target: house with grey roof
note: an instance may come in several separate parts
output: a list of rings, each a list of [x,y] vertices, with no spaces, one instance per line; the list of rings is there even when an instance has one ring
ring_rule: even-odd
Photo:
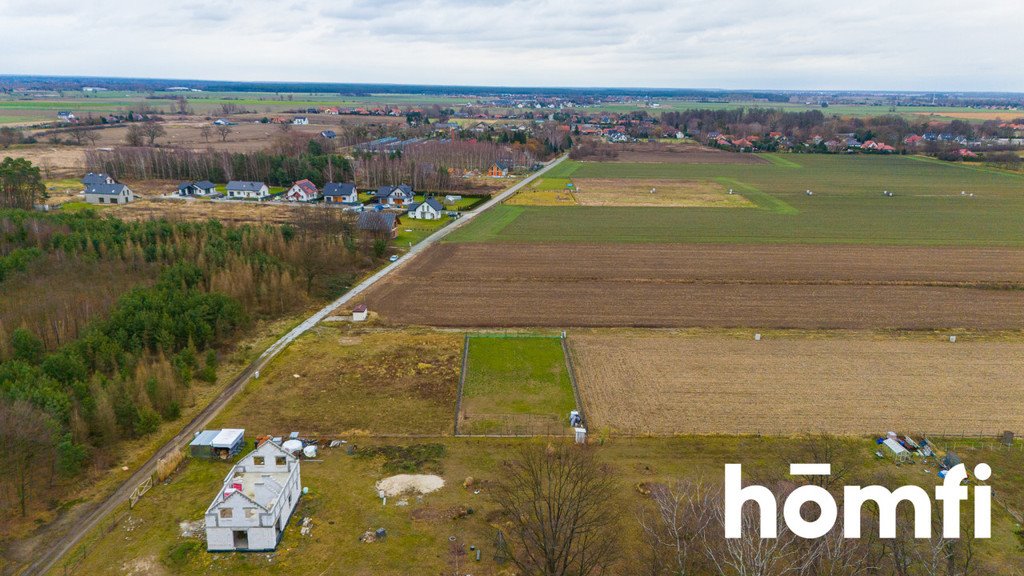
[[[107,174],[103,173],[91,173],[91,172],[82,177],[81,183],[86,186],[96,184],[114,184],[115,180]]]
[[[424,202],[411,204],[409,205],[407,214],[412,219],[435,220],[441,219],[444,211],[443,205],[432,197],[426,199]]]
[[[326,184],[323,191],[324,203],[331,203],[353,204],[358,203],[358,193],[354,183],[336,183],[332,182]]]
[[[205,180],[201,181],[193,182],[183,182],[178,187],[178,196],[204,196],[216,194],[216,187],[212,182]]]
[[[273,441],[266,441],[235,464],[225,477],[222,486],[205,514],[205,523],[208,551],[270,551],[276,548],[301,496],[300,460]]]
[[[268,187],[264,182],[242,181],[230,181],[226,187],[227,197],[232,198],[262,199],[270,196]]]
[[[357,228],[361,231],[376,235],[389,237],[393,239],[397,237],[400,220],[397,214],[392,212],[380,211],[365,211],[360,213],[357,222]]]
[[[135,198],[133,191],[127,186],[123,184],[104,184],[96,184],[86,185],[84,192],[86,202],[92,204],[126,204],[133,201]]]
[[[404,206],[414,202],[414,193],[410,186],[403,184],[396,186],[383,186],[377,189],[374,195],[376,202],[379,204],[391,206]]]

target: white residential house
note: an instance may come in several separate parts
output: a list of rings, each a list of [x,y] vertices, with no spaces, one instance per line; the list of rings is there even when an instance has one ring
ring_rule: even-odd
[[[325,203],[339,203],[353,205],[358,203],[358,193],[354,183],[336,183],[332,182],[326,184],[323,193]]]
[[[267,441],[239,461],[226,476],[222,487],[205,514],[205,521],[208,551],[269,551],[275,549],[301,495],[300,461],[273,441]]]
[[[86,185],[84,192],[86,202],[93,204],[127,204],[135,199],[133,191],[127,186],[123,184],[94,184]]]
[[[286,192],[285,196],[286,200],[291,201],[308,202],[320,198],[320,192],[314,183],[307,179],[303,179],[294,183],[292,187]]]
[[[205,181],[189,182],[183,182],[178,187],[178,196],[205,196],[212,195],[217,191],[215,186],[211,181],[203,180]]]
[[[266,184],[261,182],[243,181],[230,181],[226,187],[227,196],[230,198],[239,198],[262,199],[269,196],[269,189]]]
[[[293,118],[292,123],[294,125],[308,125],[309,123],[308,117],[302,116],[298,116]]]
[[[433,198],[429,198],[422,202],[409,205],[408,216],[413,219],[434,220],[441,219],[444,211],[444,207],[438,201]]]

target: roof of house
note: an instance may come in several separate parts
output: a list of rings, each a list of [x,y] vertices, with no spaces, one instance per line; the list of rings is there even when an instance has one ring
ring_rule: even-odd
[[[82,178],[81,183],[85,185],[94,184],[107,184],[109,176],[104,173],[88,173]]]
[[[426,204],[435,210],[435,211],[440,212],[444,209],[443,205],[433,198],[429,198],[424,201],[425,202],[413,204],[409,206],[409,211],[412,212],[416,211],[422,204]]]
[[[352,183],[340,183],[330,182],[325,185],[324,192],[324,196],[348,196],[355,192],[355,185]]]
[[[361,230],[390,233],[397,225],[399,221],[396,214],[389,212],[384,212],[373,211],[369,212],[364,212],[360,213],[357,223],[358,228]]]
[[[92,184],[87,186],[85,190],[86,194],[117,196],[121,195],[127,188],[127,186],[123,184],[105,184]]]
[[[318,190],[314,183],[307,179],[303,179],[294,183],[292,187],[298,187],[308,195],[314,195],[318,194]]]
[[[400,192],[404,195],[409,197],[413,196],[413,190],[407,185],[401,184],[397,186],[385,186],[379,187],[375,193],[375,196],[379,198],[386,198],[391,196],[396,192]]]
[[[325,130],[320,132],[320,136],[330,139],[332,139],[336,137],[336,135],[335,131],[331,130]]]
[[[499,169],[504,170],[510,170],[511,168],[511,163],[512,162],[501,160],[495,162],[495,164]]]
[[[178,190],[181,191],[186,189],[190,187],[193,187],[204,190],[214,189],[216,187],[212,182],[205,180],[201,181],[193,182],[183,182],[178,186]]]
[[[357,305],[353,308],[353,312],[367,312],[368,308],[366,304],[364,302],[363,304],[359,304]]]
[[[226,187],[227,190],[250,191],[258,191],[266,185],[262,182],[244,181],[229,181]]]

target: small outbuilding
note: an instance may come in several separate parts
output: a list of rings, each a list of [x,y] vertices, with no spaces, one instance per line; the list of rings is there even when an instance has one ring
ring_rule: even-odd
[[[190,453],[192,457],[213,459],[215,458],[226,459],[234,456],[241,452],[244,444],[244,429],[223,429],[219,430],[205,430],[196,434],[194,439],[189,446]]]
[[[368,308],[366,304],[360,304],[353,307],[352,318],[352,322],[359,322],[367,320],[368,312]]]

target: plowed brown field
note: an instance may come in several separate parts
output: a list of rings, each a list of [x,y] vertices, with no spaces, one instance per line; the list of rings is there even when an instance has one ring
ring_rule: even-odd
[[[1024,342],[949,342],[847,335],[822,339],[770,337],[759,342],[719,335],[689,336],[584,335],[569,338],[585,411],[591,429],[646,434],[707,433],[745,433],[786,434],[827,432],[837,434],[883,434],[890,430],[911,434],[998,434],[1003,430],[1024,430],[1024,415],[1018,406],[1024,392]]]
[[[388,323],[451,326],[572,326],[701,327],[890,328],[926,329],[937,328],[1018,329],[1024,327],[1024,251],[1014,249],[723,245],[504,245],[438,244],[368,294],[367,303]]]

